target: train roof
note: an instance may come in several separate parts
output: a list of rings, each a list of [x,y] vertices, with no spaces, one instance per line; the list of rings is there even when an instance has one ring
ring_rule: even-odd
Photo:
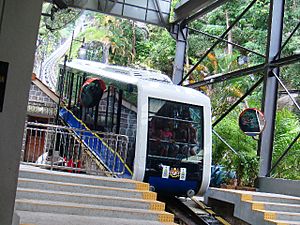
[[[141,91],[148,94],[150,96],[158,96],[164,99],[169,100],[174,100],[185,103],[198,105],[200,103],[203,105],[210,105],[210,101],[208,97],[204,94],[194,89],[173,84],[173,83],[169,77],[161,73],[151,71],[147,70],[141,70],[125,67],[108,65],[102,63],[84,60],[77,60],[77,59],[67,63],[67,67],[76,70],[89,74],[98,76],[103,78],[107,78],[126,83],[135,85],[139,87]]]
[[[167,75],[154,71],[139,69],[105,64],[97,62],[85,60],[76,59],[67,63],[67,67],[77,70],[92,74],[101,76],[102,77],[106,77],[121,81],[127,83],[137,84],[138,81],[141,80],[155,81],[167,83],[172,83],[171,79]]]

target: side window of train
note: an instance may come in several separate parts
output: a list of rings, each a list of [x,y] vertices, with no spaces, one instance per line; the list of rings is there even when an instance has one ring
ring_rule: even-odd
[[[203,157],[203,107],[159,99],[149,98],[148,141],[148,156],[156,158],[158,157],[172,159],[179,159],[191,161],[201,161]]]
[[[106,85],[106,89],[99,103],[98,114],[98,127],[101,127],[102,131],[116,133],[128,136],[128,143],[126,159],[126,163],[132,170],[135,152],[136,138],[137,116],[137,87],[132,85],[130,86],[120,83],[121,82],[116,83],[110,80],[105,80]]]

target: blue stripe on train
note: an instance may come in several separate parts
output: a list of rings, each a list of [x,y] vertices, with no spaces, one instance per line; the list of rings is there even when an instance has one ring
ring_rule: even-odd
[[[74,132],[78,135],[78,136],[90,149],[112,172],[114,169],[114,159],[115,157],[112,151],[106,147],[100,139],[94,135],[91,131],[87,130],[85,126],[79,121],[75,118],[75,116],[66,109],[62,107],[59,114],[63,119],[70,127],[79,129],[86,130],[85,132],[79,131]],[[119,177],[131,178],[132,176],[128,169],[127,169],[122,161],[121,161],[119,156],[116,156],[116,160],[115,165],[121,165],[114,172],[119,173],[117,172],[122,172],[125,166],[125,170],[124,174],[120,175]],[[84,136],[84,138],[81,137]]]
[[[188,181],[190,180],[184,181],[173,179],[169,179],[158,177],[156,177],[150,176],[148,181],[150,185],[155,187],[155,191],[157,192],[166,194],[171,195],[177,195],[182,196],[186,195],[188,190],[194,190],[196,194],[198,191],[199,186],[199,182],[195,181]]]

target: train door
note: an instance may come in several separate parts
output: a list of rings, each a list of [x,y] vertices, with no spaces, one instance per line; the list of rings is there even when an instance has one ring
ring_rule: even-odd
[[[149,182],[156,190],[162,193],[183,196],[187,196],[189,192],[193,194],[197,193],[201,185],[203,172],[204,138],[203,107],[155,98],[149,98],[148,111],[148,140],[146,166],[145,181]]]

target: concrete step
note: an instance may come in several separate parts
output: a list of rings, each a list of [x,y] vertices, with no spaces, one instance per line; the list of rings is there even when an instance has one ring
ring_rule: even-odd
[[[209,189],[208,193],[213,195],[215,194],[222,193],[222,195],[234,196],[241,196],[241,199],[247,201],[271,202],[285,203],[290,204],[300,204],[300,197],[298,197],[286,195],[272,193],[258,192],[240,190],[230,189],[213,188],[209,188]]]
[[[96,195],[77,193],[73,193],[58,191],[43,190],[33,189],[19,188],[18,186],[16,197],[18,199],[27,199],[44,200],[48,200],[62,202],[67,202],[87,204],[91,205],[114,206],[129,208],[148,209],[146,210],[165,211],[165,205],[164,203],[152,200],[145,200],[139,199],[110,196]]]
[[[269,220],[270,224],[283,225],[300,225],[300,222],[294,221],[280,220]]]
[[[300,205],[296,204],[277,203],[273,202],[266,202],[250,201],[246,201],[252,204],[252,209],[258,209],[270,211],[274,211],[289,212],[300,213]]]
[[[264,219],[267,220],[282,220],[291,221],[300,222],[300,213],[286,212],[277,211],[273,211],[261,210],[257,209],[253,211],[257,211],[260,212],[264,214]]]
[[[156,221],[139,220],[129,219],[112,218],[102,217],[80,216],[76,215],[56,214],[38,212],[18,211],[18,214],[21,218],[21,224],[42,225],[177,225],[174,223],[164,223]]]
[[[271,193],[254,192],[248,191],[236,190],[213,188],[209,188],[209,189],[205,196],[206,202],[210,199],[216,199],[219,201],[223,201],[234,205],[234,210],[233,215],[238,218],[250,224],[259,224],[270,225],[275,223],[271,221],[292,221],[294,222],[290,224],[296,224],[300,221],[300,214],[299,209],[300,203],[300,199],[299,197],[283,195]],[[288,224],[290,223],[281,223],[284,224]],[[281,225],[280,222],[277,223]]]
[[[34,189],[45,190],[58,191],[76,193],[89,194],[96,195],[115,196],[120,197],[151,200],[156,200],[157,194],[154,192],[143,190],[135,190],[131,189],[121,188],[102,186],[98,186],[82,184],[67,183],[52,181],[31,179],[23,178],[18,178],[18,187],[21,188]]]
[[[41,212],[58,214],[77,215],[97,217],[122,218],[126,219],[127,218],[138,220],[145,220],[163,222],[174,222],[174,215],[166,212],[160,211],[156,211],[140,209],[130,209],[119,207],[97,206],[96,205],[80,204],[65,202],[65,203],[53,201],[32,200],[24,199],[16,199],[16,210],[20,211]]]
[[[123,188],[142,190],[149,190],[149,184],[132,180],[109,177],[99,176],[95,176],[83,174],[77,174],[58,171],[52,171],[45,169],[38,168],[21,165],[19,174],[19,178],[35,179],[62,182],[70,183],[83,184],[99,186],[103,186]]]
[[[298,197],[283,195],[273,194],[263,193],[265,194],[261,194],[255,193],[257,194],[251,194],[251,201],[262,202],[268,202],[279,203],[292,204],[296,204],[300,205],[300,198]],[[246,193],[246,197],[247,199],[247,195]],[[245,194],[244,197],[245,199]],[[243,196],[242,197],[243,199]]]

